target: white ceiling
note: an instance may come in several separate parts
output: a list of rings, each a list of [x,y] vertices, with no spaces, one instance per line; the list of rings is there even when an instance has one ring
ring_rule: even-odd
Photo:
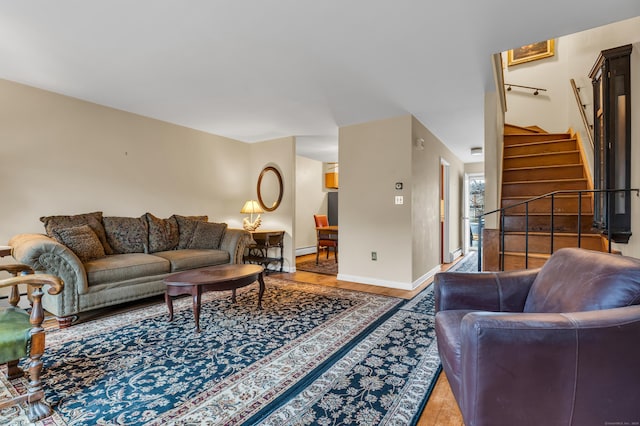
[[[572,33],[640,15],[640,0],[575,0],[549,1],[477,0],[437,2],[425,0],[102,0],[0,0],[0,77],[101,104],[247,142],[252,142],[293,135],[298,137],[298,154],[325,161],[337,161],[338,127],[411,113],[466,162],[479,161],[469,155],[470,147],[483,145],[484,92],[494,90],[490,62],[490,54],[533,42]]]

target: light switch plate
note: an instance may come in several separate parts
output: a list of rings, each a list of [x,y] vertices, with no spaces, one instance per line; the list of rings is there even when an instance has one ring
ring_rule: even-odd
[[[395,204],[398,205],[402,205],[403,203],[403,196],[395,196]]]

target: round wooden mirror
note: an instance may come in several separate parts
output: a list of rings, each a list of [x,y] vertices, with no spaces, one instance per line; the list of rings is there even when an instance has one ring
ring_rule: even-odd
[[[257,184],[257,195],[259,203],[264,210],[270,212],[275,210],[279,206],[283,196],[283,182],[281,174],[275,167],[267,166],[261,172]]]

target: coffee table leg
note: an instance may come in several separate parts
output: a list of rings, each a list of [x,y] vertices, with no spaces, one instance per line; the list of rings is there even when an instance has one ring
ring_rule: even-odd
[[[234,303],[234,305],[237,301],[236,296],[236,289],[232,289],[232,303]]]
[[[165,300],[168,308],[169,314],[169,320],[167,321],[171,322],[173,319],[173,307],[171,295],[170,297],[167,291],[165,293]]]
[[[259,288],[258,307],[261,311],[262,307],[262,299],[265,289],[265,285],[263,277],[263,273],[258,274]]]
[[[193,307],[195,323],[196,328],[196,332],[200,332],[199,321],[200,314],[201,298],[201,288],[200,286],[196,286],[195,291],[193,294]]]

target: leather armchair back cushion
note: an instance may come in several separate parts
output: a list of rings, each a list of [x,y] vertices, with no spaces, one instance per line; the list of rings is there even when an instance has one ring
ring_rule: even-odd
[[[524,312],[543,313],[579,312],[606,309],[640,304],[640,260],[618,255],[571,248],[563,248],[554,253],[541,269],[531,287],[524,308]]]

